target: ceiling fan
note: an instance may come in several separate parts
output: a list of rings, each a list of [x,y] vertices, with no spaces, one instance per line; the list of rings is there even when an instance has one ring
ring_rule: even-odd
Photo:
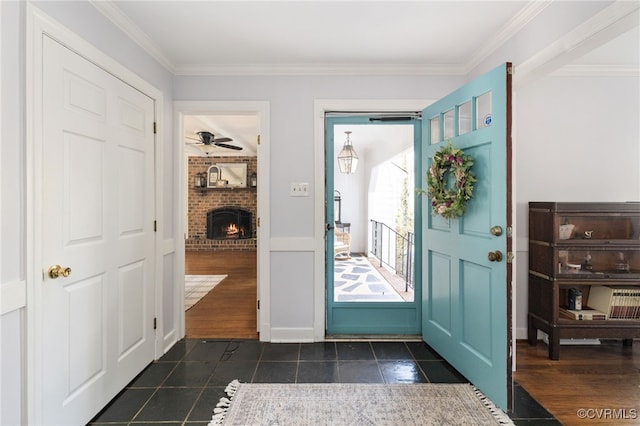
[[[199,136],[199,139],[188,137],[186,138],[198,141],[193,145],[202,145],[210,147],[213,146],[218,146],[222,148],[230,149],[235,150],[240,150],[244,149],[240,146],[225,143],[234,140],[227,137],[215,138],[215,135],[213,133],[206,131],[200,131],[195,133]]]

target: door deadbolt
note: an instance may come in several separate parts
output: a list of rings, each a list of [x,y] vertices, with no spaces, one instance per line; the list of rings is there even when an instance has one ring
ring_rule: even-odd
[[[502,261],[503,257],[503,255],[501,251],[497,250],[496,251],[490,252],[488,254],[488,260],[492,262],[498,262]]]
[[[68,277],[71,273],[71,268],[67,267],[63,267],[59,265],[54,265],[50,267],[48,271],[48,275],[51,279],[55,279],[59,277]]]

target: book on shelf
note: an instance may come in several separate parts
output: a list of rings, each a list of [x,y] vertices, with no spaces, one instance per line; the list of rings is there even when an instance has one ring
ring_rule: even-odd
[[[560,317],[575,320],[607,320],[607,315],[603,312],[593,309],[589,307],[580,310],[570,309],[567,307],[559,307],[559,313]]]
[[[589,294],[589,305],[595,309],[599,310],[607,314],[609,319],[613,319],[620,320],[625,319],[636,320],[640,319],[640,286],[591,286]]]

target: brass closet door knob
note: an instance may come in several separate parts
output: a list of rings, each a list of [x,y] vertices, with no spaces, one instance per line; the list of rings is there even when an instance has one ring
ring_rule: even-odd
[[[53,279],[55,279],[59,277],[68,277],[71,273],[72,271],[70,267],[63,267],[59,265],[54,265],[49,268],[48,272],[48,276]]]

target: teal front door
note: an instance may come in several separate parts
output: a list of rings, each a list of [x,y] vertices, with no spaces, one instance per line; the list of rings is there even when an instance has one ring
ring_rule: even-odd
[[[421,286],[420,243],[412,236],[420,234],[421,203],[412,183],[419,180],[420,169],[421,127],[420,121],[414,113],[404,117],[358,116],[327,116],[325,122],[326,218],[326,334],[331,335],[419,335],[421,327]],[[339,171],[338,158],[348,135],[358,159],[357,168],[349,174]],[[413,221],[407,225],[403,224],[404,216],[410,216]]]
[[[472,198],[466,203],[466,210],[462,216],[448,219],[434,213],[430,199],[424,196],[422,241],[423,289],[422,328],[423,339],[504,411],[511,408],[511,256],[511,198],[510,194],[511,164],[510,134],[511,130],[511,64],[504,64],[471,82],[423,110],[422,178],[424,183],[435,153],[450,143],[472,157],[474,162],[471,170],[477,180]]]

